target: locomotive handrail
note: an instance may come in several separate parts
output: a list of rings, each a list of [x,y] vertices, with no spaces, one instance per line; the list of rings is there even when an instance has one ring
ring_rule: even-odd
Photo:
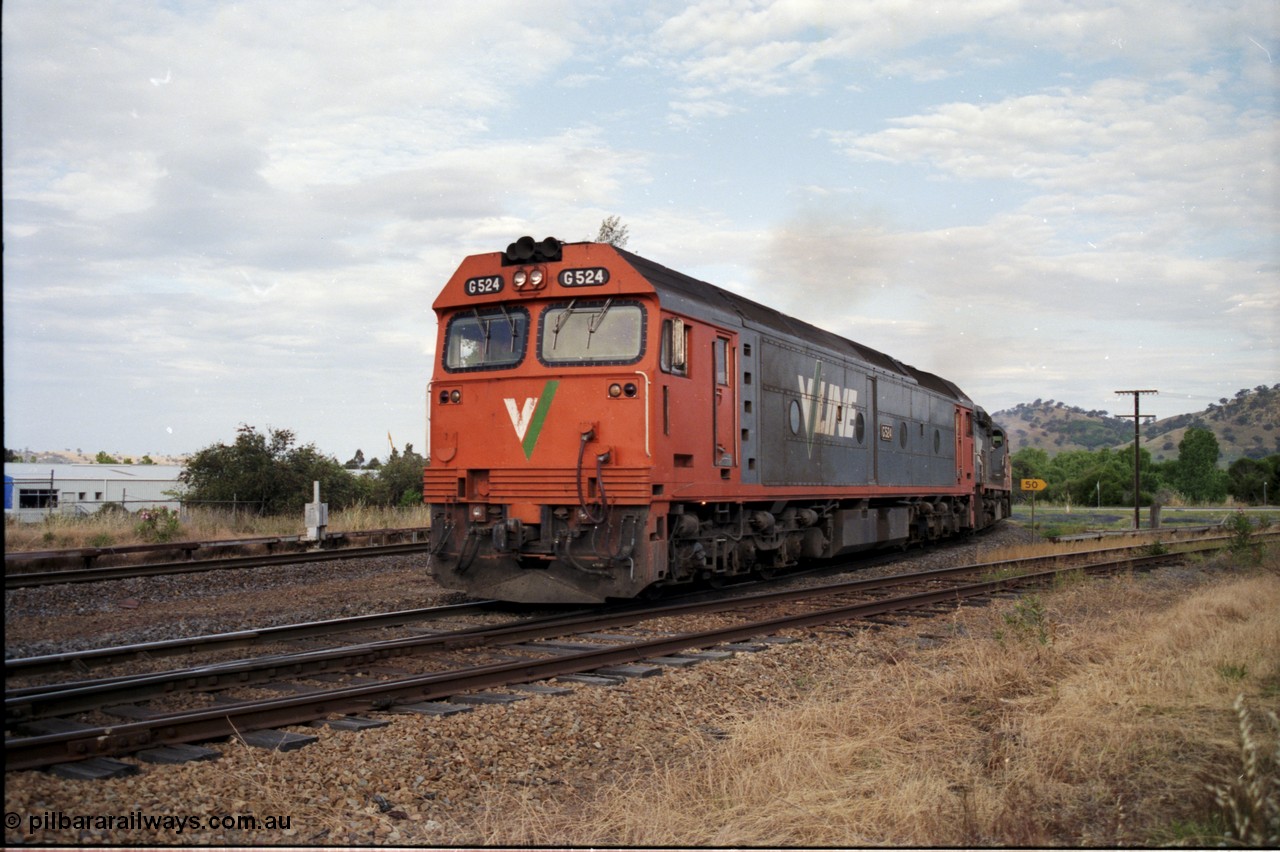
[[[645,432],[645,449],[647,457],[652,458],[652,454],[650,448],[650,384],[651,380],[646,372],[642,370],[635,370],[635,374],[642,377],[645,382],[644,416]]]

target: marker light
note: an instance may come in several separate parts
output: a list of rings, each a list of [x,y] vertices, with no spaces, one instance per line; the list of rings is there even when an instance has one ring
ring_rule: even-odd
[[[522,289],[525,287],[529,277],[527,270],[521,269],[515,272],[513,276],[513,284],[516,289]]]
[[[450,392],[450,398],[451,402],[456,404],[460,403],[461,397],[461,391],[456,389]]]
[[[612,398],[617,398],[621,396],[622,392],[622,386],[616,382],[609,385],[608,390],[608,395]]]
[[[529,272],[529,282],[531,287],[536,288],[540,287],[544,280],[544,271],[538,267]]]

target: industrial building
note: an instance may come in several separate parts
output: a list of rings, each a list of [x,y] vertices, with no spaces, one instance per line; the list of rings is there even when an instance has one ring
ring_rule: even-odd
[[[5,463],[4,468],[4,507],[6,519],[13,517],[26,521],[39,521],[53,514],[91,515],[107,503],[118,504],[133,513],[145,508],[162,507],[178,510],[181,502],[174,495],[182,488],[178,478],[184,468],[178,465],[71,464]]]

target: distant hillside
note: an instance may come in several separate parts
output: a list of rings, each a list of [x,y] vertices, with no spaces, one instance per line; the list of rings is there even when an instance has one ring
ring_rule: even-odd
[[[1079,409],[1051,399],[1047,401],[1037,400],[1033,403],[1022,403],[1013,408],[994,413],[992,418],[1007,431],[1013,452],[1028,446],[1043,449],[1051,454],[1072,450],[1094,450],[1122,443],[1126,437],[1132,439],[1132,422],[1111,416],[1105,411]]]
[[[13,452],[15,460],[28,463],[55,464],[89,464],[96,463],[96,452],[91,454],[75,450],[66,449],[61,451],[35,450],[24,448]],[[167,465],[184,465],[189,457],[185,455],[172,455],[153,454],[144,457],[150,458],[152,463]],[[120,463],[143,463],[144,456],[128,456],[124,454],[114,453],[108,454]]]
[[[1204,410],[1175,416],[1144,425],[1141,430],[1142,444],[1157,462],[1177,458],[1178,445],[1187,429],[1194,426],[1210,429],[1217,437],[1222,453],[1219,463],[1224,466],[1241,457],[1260,458],[1280,452],[1280,384],[1239,390],[1233,399],[1224,398]],[[1041,448],[1050,454],[1073,450],[1096,450],[1103,447],[1120,448],[1132,443],[1133,429],[1132,420],[1114,416],[1105,411],[1084,409],[1053,400],[1038,400],[994,413],[992,418],[1008,432],[1012,452],[1027,447]]]

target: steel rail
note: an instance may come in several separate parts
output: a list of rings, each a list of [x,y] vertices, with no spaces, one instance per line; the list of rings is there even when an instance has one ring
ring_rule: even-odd
[[[37,551],[10,551],[5,553],[5,566],[45,560],[83,561],[86,568],[96,558],[156,552],[180,551],[186,553],[189,560],[197,553],[204,553],[232,547],[264,546],[269,549],[278,545],[295,545],[307,542],[302,535],[286,535],[198,541],[180,541],[97,547],[84,547]],[[332,545],[352,539],[409,536],[415,538],[429,536],[429,528],[422,527],[343,531],[326,533],[325,543]],[[204,558],[220,558],[212,555]]]
[[[147,660],[183,654],[202,653],[246,647],[276,641],[285,641],[357,630],[374,629],[491,608],[500,602],[485,600],[434,607],[323,620],[182,638],[21,658],[6,659],[4,663],[4,677],[44,675],[69,670],[88,672],[93,666],[100,667],[136,660]]]
[[[5,574],[5,590],[61,584],[106,581],[163,575],[171,575],[221,570],[263,567],[287,564],[297,564],[344,559],[357,559],[429,551],[430,544],[425,542],[407,543],[262,555],[124,566]]]
[[[26,769],[109,754],[124,754],[158,745],[213,740],[255,730],[298,724],[333,715],[385,710],[399,703],[443,698],[465,692],[541,680],[755,637],[785,629],[794,629],[959,601],[1033,583],[1044,582],[1074,568],[1061,568],[884,600],[855,603],[676,636],[658,638],[536,660],[480,666],[453,672],[418,675],[376,684],[365,684],[259,701],[243,701],[214,708],[182,712],[140,722],[22,738],[6,738],[6,770]],[[1168,557],[1136,557],[1137,561]]]

